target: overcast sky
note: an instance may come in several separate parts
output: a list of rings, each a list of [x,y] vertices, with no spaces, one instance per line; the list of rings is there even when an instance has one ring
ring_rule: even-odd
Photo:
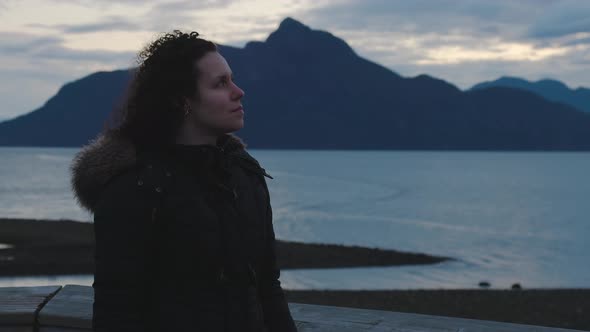
[[[10,118],[37,109],[65,83],[99,70],[113,70],[133,66],[136,52],[159,33],[177,29],[198,31],[206,38],[222,44],[240,47],[250,40],[264,40],[285,17],[291,17],[315,29],[326,30],[348,42],[359,55],[386,66],[405,77],[425,73],[446,80],[464,90],[477,83],[508,75],[533,80],[548,78],[559,79],[572,88],[581,86],[590,87],[590,0],[298,0],[157,0],[0,0],[0,119]]]

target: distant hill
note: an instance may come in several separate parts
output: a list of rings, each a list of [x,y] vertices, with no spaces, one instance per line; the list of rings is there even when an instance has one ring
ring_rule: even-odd
[[[463,92],[447,82],[425,75],[405,78],[380,65],[360,57],[342,40],[327,32],[314,30],[288,17],[264,42],[250,42],[243,48],[221,46],[220,51],[228,60],[240,85],[246,92],[244,103],[246,115],[246,127],[238,133],[252,148],[349,149],[559,150],[590,150],[590,115],[563,104],[552,102],[527,91],[498,87]],[[66,85],[42,107],[16,119],[0,123],[0,145],[80,146],[96,135],[130,79],[129,70],[106,73],[97,73]]]
[[[131,77],[130,70],[119,70],[119,71],[95,73],[73,82],[66,84],[39,109],[10,120],[0,123],[0,145],[29,146],[78,146],[83,144],[102,130],[104,124],[113,109],[119,102]]]
[[[574,90],[569,88],[562,82],[555,80],[546,79],[535,82],[531,82],[520,78],[510,77],[502,77],[494,81],[480,83],[472,87],[471,90],[493,87],[503,87],[516,88],[529,91],[537,94],[548,100],[559,102],[569,105],[586,112],[590,112],[590,89],[580,87]]]

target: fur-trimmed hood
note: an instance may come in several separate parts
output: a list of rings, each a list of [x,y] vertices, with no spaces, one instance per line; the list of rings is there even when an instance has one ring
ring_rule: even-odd
[[[92,212],[96,204],[105,185],[113,178],[118,175],[135,167],[138,163],[137,154],[137,149],[131,141],[113,134],[102,134],[81,149],[76,155],[71,166],[71,183],[73,191],[78,202],[82,207]],[[245,144],[237,136],[229,134],[222,137],[219,141],[219,145],[225,152],[231,152],[245,149]]]

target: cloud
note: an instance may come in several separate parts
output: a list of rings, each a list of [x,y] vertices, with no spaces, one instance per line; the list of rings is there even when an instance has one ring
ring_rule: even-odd
[[[106,17],[101,20],[90,23],[80,24],[54,24],[52,25],[35,23],[27,24],[27,27],[49,31],[57,31],[62,34],[80,34],[100,32],[121,31],[135,31],[142,30],[142,25],[129,18],[114,16]]]
[[[25,57],[37,62],[42,62],[46,60],[63,60],[79,62],[121,63],[122,59],[128,60],[133,57],[134,53],[128,52],[123,52],[99,50],[79,50],[63,47],[64,39],[60,37],[50,36],[33,36],[21,33],[12,33],[0,32],[0,48],[3,56],[10,56]]]
[[[14,33],[0,32],[0,49],[2,49],[2,53],[0,53],[0,68],[10,68],[11,64],[8,61],[17,61],[20,63],[43,63],[49,61],[60,60],[71,64],[100,62],[106,65],[111,64],[120,64],[129,60],[134,54],[130,52],[120,52],[100,50],[78,50],[65,47],[63,38],[54,36],[40,36],[23,33]]]
[[[135,58],[135,53],[158,34],[176,29],[198,31],[203,37],[225,45],[240,46],[251,40],[264,40],[286,16],[293,17],[314,29],[328,31],[350,44],[359,55],[381,64],[405,76],[411,76],[424,73],[445,79],[463,88],[485,80],[491,80],[504,75],[519,76],[532,80],[549,77],[561,80],[572,86],[590,84],[586,75],[590,61],[590,0],[497,0],[493,1],[459,0],[281,0],[205,0],[201,1],[161,0],[146,2],[142,0],[53,0],[43,8],[14,0],[0,0],[0,16],[7,18],[23,17],[19,26],[0,25],[1,29],[20,32],[0,32],[0,72],[9,83],[21,71],[22,88],[26,89],[25,79],[47,81],[52,80],[56,89],[64,82],[96,71],[129,67]],[[1,99],[12,98],[8,91]],[[60,71],[63,77],[51,76]]]
[[[17,1],[13,0],[0,0],[0,17],[4,15],[3,14],[7,13],[14,4]]]
[[[585,0],[565,0],[554,3],[546,8],[531,25],[528,31],[528,35],[535,38],[553,38],[565,36],[578,33],[586,33],[590,32],[590,2]]]
[[[138,9],[144,8],[147,4],[156,10],[173,11],[180,12],[188,10],[204,10],[214,8],[221,8],[226,7],[232,3],[240,1],[241,0],[202,0],[198,1],[192,0],[156,0],[147,2],[144,0],[102,0],[98,1],[94,0],[50,0],[56,3],[66,4],[70,5],[74,4],[79,6],[92,7],[104,9],[116,6],[125,6],[132,10],[134,6]]]
[[[233,3],[239,2],[235,0],[211,0],[197,1],[185,0],[183,1],[173,1],[163,2],[159,3],[153,7],[153,10],[179,13],[187,11],[211,9],[216,8],[216,9],[223,8],[227,7]]]
[[[590,37],[590,32],[585,33],[577,33],[564,36],[556,38],[546,38],[540,40],[543,41],[538,44],[551,45],[559,45],[564,47],[568,47],[575,50],[580,51],[585,51],[590,54]]]
[[[338,35],[351,35],[358,31],[359,39],[363,39],[362,34],[370,38],[376,33],[385,32],[389,33],[391,42],[398,38],[409,40],[424,39],[425,36],[435,36],[442,41],[447,39],[447,43],[438,43],[450,47],[456,47],[455,43],[449,40],[448,36],[460,37],[464,40],[459,43],[462,48],[469,49],[479,40],[494,40],[503,43],[533,44],[535,49],[542,49],[566,47],[572,43],[564,43],[570,39],[559,39],[563,37],[590,31],[590,0],[523,0],[519,1],[507,0],[485,1],[459,0],[420,0],[406,1],[384,0],[361,1],[347,0],[335,0],[309,10],[303,14],[307,23],[317,28],[330,31]],[[348,39],[352,45],[358,41],[352,39]],[[480,49],[486,46],[475,46]]]
[[[216,42],[236,46],[242,46],[248,41],[265,39],[271,32],[277,28],[281,20],[311,6],[316,2],[326,0],[285,0],[281,1],[271,0],[260,0],[254,1],[240,0],[226,1],[216,1],[207,8],[203,8],[203,3],[180,1],[174,5],[168,4],[160,4],[151,8],[146,14],[144,19],[145,23],[152,31],[169,31],[173,28],[184,30],[195,30],[202,34],[204,38],[210,39]]]
[[[342,0],[326,3],[321,7],[312,9],[304,15],[310,24],[340,30],[360,29],[364,30],[400,32],[417,34],[437,32],[442,35],[449,33],[461,33],[466,35],[489,36],[501,34],[514,37],[524,34],[528,22],[543,11],[543,7],[553,2],[553,0],[529,0],[517,1],[507,0],[485,1],[455,0],[439,0],[435,1],[425,0],[401,1],[381,0],[365,1]]]
[[[63,40],[61,38],[48,36],[33,36],[21,33],[0,32],[0,47],[3,55],[13,55],[20,56],[32,54],[37,51],[56,44],[60,44]]]
[[[82,33],[97,32],[108,31],[131,31],[142,30],[141,24],[134,23],[124,18],[120,17],[111,17],[104,20],[104,21],[92,23],[85,24],[71,25],[57,25],[56,28],[59,28],[62,32],[67,33],[75,34]]]
[[[207,0],[205,1],[158,1],[134,8],[130,6],[127,10],[127,15],[114,15],[101,17],[93,22],[80,24],[60,24],[48,25],[36,23],[29,24],[28,27],[57,31],[63,34],[71,35],[80,34],[92,34],[117,31],[126,33],[139,32],[166,32],[175,29],[189,29],[198,24],[203,31],[213,26],[230,25],[236,21],[229,22],[225,19],[223,25],[218,15],[211,15],[211,10],[223,10],[229,6],[241,3],[243,1],[229,0]],[[111,7],[122,4],[118,1],[110,1],[96,2],[95,6],[106,7]],[[78,0],[74,3],[88,5],[95,1]],[[135,0],[122,1],[123,5],[135,4]],[[231,15],[231,11],[227,11],[225,16]],[[242,15],[241,19],[248,19]],[[62,0],[53,0],[58,2]],[[136,2],[142,4],[144,2]]]
[[[120,1],[110,0],[103,1],[85,0],[66,1],[62,0],[52,0],[56,3],[98,8],[103,12],[112,13],[116,12],[116,15],[99,16],[94,22],[73,24],[45,24],[33,23],[26,26],[33,28],[57,31],[64,34],[84,34],[116,31],[123,32],[148,31],[156,32],[163,31],[169,31],[171,26],[181,26],[195,23],[194,14],[200,11],[215,9],[222,9],[239,1],[233,0],[215,0],[193,1],[184,0],[168,1],[157,1],[149,2],[134,0],[124,0]]]
[[[74,50],[58,46],[45,48],[42,52],[38,52],[37,56],[42,57],[48,60],[60,60],[80,62],[96,62],[106,64],[122,64],[122,62],[131,63],[131,61],[135,56],[135,52],[121,52],[97,50]]]
[[[554,16],[566,21],[571,16],[567,14],[581,5],[582,1],[554,0],[526,0],[520,1],[504,0],[492,1],[446,0],[431,1],[427,0],[402,1],[382,0],[362,1],[346,0],[334,0],[310,9],[302,14],[306,23],[316,29],[327,30],[344,39],[362,56],[376,61],[403,75],[408,74],[428,73],[434,75],[440,74],[463,87],[488,79],[492,79],[503,75],[521,72],[531,78],[537,72],[562,80],[567,77],[575,77],[574,82],[579,84],[585,81],[578,73],[583,72],[581,63],[587,60],[586,36],[547,39],[531,35],[531,27]],[[576,25],[590,15],[582,14]],[[548,64],[560,64],[553,67],[547,72]],[[571,9],[549,13],[563,7]],[[590,6],[589,1],[584,3],[583,7]],[[569,74],[564,75],[558,68]]]
[[[99,8],[103,8],[110,7],[118,5],[133,6],[135,5],[140,6],[144,5],[147,2],[144,0],[102,0],[98,1],[94,0],[48,0],[55,3],[72,5],[89,6]],[[174,2],[176,1],[164,0],[154,0],[149,3],[154,3],[156,2],[161,3],[170,2]]]
[[[430,49],[425,51],[425,58],[416,62],[418,64],[450,64],[470,62],[495,61],[540,61],[552,57],[567,54],[569,49],[563,48],[538,48],[531,44],[513,42],[513,43],[497,42],[491,47],[477,49],[461,45],[451,46],[444,46]]]

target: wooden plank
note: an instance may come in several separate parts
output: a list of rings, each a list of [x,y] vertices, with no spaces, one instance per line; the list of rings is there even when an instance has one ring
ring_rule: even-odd
[[[383,331],[406,332],[522,332],[574,332],[572,330],[478,320],[372,310],[290,303],[290,309],[300,332],[359,332],[366,331],[379,332]],[[66,285],[41,309],[38,316],[39,332],[84,332],[91,331],[93,294],[92,286]],[[59,290],[60,286],[47,286],[50,287],[21,287],[6,289],[0,289],[0,302],[5,303],[6,307],[14,308],[14,312],[9,309],[5,310],[4,322],[0,320],[0,332],[25,332],[32,331],[34,320],[34,312],[33,307],[36,303],[34,295],[38,295],[40,299],[50,295]],[[17,317],[20,323],[8,324],[7,317]],[[20,316],[11,316],[15,312],[21,314],[26,311],[29,315],[24,319]],[[17,301],[23,292],[31,296],[24,296],[22,302]]]
[[[414,314],[383,311],[313,305],[290,303],[289,306],[294,319],[298,325],[299,331],[304,332],[319,331],[323,332],[332,331],[376,331],[433,332],[451,331],[458,332],[572,332],[577,330],[563,329],[517,324],[459,318]]]
[[[0,326],[0,332],[33,332],[36,330],[31,326]]]
[[[31,326],[35,325],[36,315],[38,311],[48,298],[52,296],[61,289],[61,286],[38,286],[36,287],[0,287],[0,326],[4,327],[9,326]]]
[[[92,307],[94,294],[91,286],[70,285],[66,285],[46,304],[40,312],[38,320],[41,327],[63,327],[83,329],[91,329],[92,323]]]
[[[93,331],[90,329],[74,328],[58,327],[40,327],[39,332],[88,332]]]
[[[34,332],[34,330],[33,326],[0,326],[0,332]]]

